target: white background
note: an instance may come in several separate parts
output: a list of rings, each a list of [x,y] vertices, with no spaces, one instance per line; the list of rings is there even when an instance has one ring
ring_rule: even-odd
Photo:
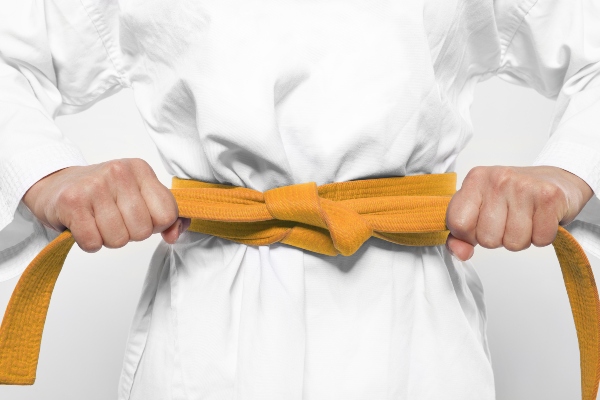
[[[25,400],[116,399],[116,390],[128,332],[151,254],[161,237],[157,234],[144,242],[132,243],[120,249],[103,249],[94,254],[85,253],[75,245],[68,258],[54,291],[45,329],[35,386],[25,387],[0,387],[0,399]],[[533,246],[525,251],[512,253],[504,249],[487,250],[477,246],[473,261],[484,284],[488,313],[488,333],[496,381],[498,400],[581,399],[578,348],[576,334],[562,277],[552,246],[537,248]],[[478,85],[472,110],[475,136],[458,159],[458,189],[468,170],[479,165],[503,165],[526,166],[531,164],[547,139],[554,103],[531,90],[509,84],[495,78]],[[81,148],[90,164],[118,158],[139,157],[150,163],[165,186],[170,187],[171,177],[165,172],[155,147],[145,132],[130,91],[125,90],[99,103],[83,113],[58,118],[59,127]],[[0,284],[0,309],[3,313],[16,282],[17,278]],[[596,276],[600,277],[600,260],[590,257]]]

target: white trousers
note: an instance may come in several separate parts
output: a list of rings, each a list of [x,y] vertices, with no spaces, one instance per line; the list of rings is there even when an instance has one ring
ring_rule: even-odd
[[[205,234],[186,232],[174,246],[161,242],[153,256],[126,350],[119,391],[119,400],[330,400],[334,399],[355,400],[491,400],[495,398],[494,379],[485,332],[486,316],[481,282],[471,262],[462,262],[450,256],[444,246],[426,247],[406,247],[371,237],[353,256],[324,256],[282,244],[266,246],[248,246]]]

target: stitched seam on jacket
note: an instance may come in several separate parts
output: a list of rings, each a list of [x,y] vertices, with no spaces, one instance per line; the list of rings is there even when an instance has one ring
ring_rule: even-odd
[[[101,41],[109,59],[118,75],[121,86],[129,87],[128,81],[120,66],[120,64],[117,60],[116,53],[117,53],[113,42],[108,34],[106,24],[103,17],[96,7],[90,5],[91,11],[85,4],[84,0],[80,0],[81,5],[86,12],[96,31]]]
[[[102,96],[106,92],[112,89],[116,86],[124,87],[118,80],[116,83],[112,81],[107,81],[107,83],[99,88],[95,90],[87,95],[78,97],[74,96],[71,96],[61,93],[63,97],[63,101],[61,102],[65,105],[81,107],[87,104]]]
[[[519,9],[521,11],[525,11],[519,21],[514,30],[510,36],[510,38],[503,51],[501,46],[501,55],[498,67],[496,69],[494,72],[497,73],[505,68],[502,65],[506,58],[507,53],[510,48],[517,33],[521,28],[525,19],[533,8],[537,4],[539,0],[534,0],[532,4],[525,10]]]

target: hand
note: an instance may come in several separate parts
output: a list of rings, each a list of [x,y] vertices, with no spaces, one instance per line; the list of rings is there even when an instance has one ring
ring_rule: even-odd
[[[559,224],[566,225],[573,221],[594,193],[587,183],[577,176],[561,168],[549,166],[517,167],[494,166],[490,167],[475,167],[466,176],[461,187],[452,198],[447,209],[446,224],[450,232],[446,244],[447,248],[458,258],[464,261],[470,259],[477,244],[490,249],[502,246],[511,251],[518,251],[528,248],[532,244],[538,247],[547,246],[555,240]]]
[[[131,241],[141,241],[160,231],[166,243],[174,243],[182,232],[189,227],[190,220],[186,218],[178,218],[178,210],[176,202],[170,190],[160,183],[151,167],[142,159],[120,159],[88,166],[72,166],[57,171],[39,180],[23,195],[23,201],[32,212],[45,226],[60,232],[68,228],[81,249],[87,252],[96,252],[103,246],[110,248],[119,248]]]

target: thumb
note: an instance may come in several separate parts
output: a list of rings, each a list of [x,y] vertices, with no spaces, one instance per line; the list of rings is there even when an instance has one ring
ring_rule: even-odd
[[[182,233],[189,228],[191,221],[189,218],[185,218],[179,217],[173,224],[161,233],[161,235],[165,241],[170,244],[174,244]]]
[[[451,234],[449,234],[446,243],[446,248],[454,255],[462,261],[466,261],[472,257],[474,253],[474,246],[455,237]]]

